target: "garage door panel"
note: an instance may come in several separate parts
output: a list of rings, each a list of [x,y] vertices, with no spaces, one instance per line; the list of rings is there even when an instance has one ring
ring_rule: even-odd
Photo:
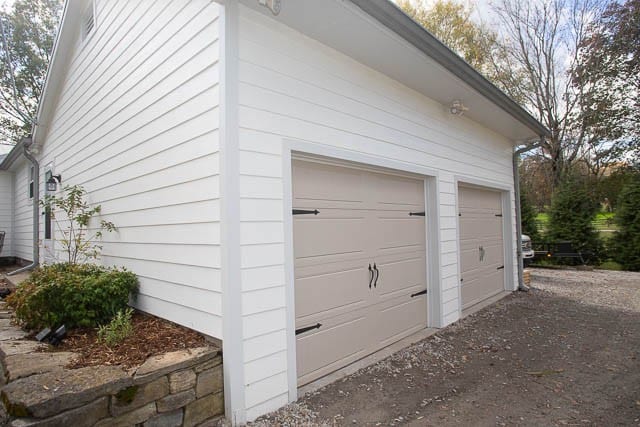
[[[417,257],[394,262],[381,262],[377,263],[377,267],[380,273],[377,281],[377,285],[374,291],[381,298],[386,298],[394,296],[399,293],[408,295],[415,291],[416,288],[426,288],[425,279],[425,262],[424,254],[420,253]]]
[[[392,217],[378,216],[376,221],[374,230],[372,230],[376,248],[383,251],[389,249],[403,249],[414,250],[417,248],[424,248],[425,242],[424,218],[420,217],[409,217],[406,212],[402,217]]]
[[[422,295],[417,297],[411,298],[409,294],[386,302],[378,306],[375,310],[379,313],[376,319],[374,331],[373,332],[377,338],[378,348],[386,346],[416,331],[425,327],[427,321],[426,296]]]
[[[475,280],[464,280],[461,291],[463,302],[463,310],[497,294],[504,291],[503,280],[503,270],[494,270],[494,271],[482,276],[477,277]]]
[[[293,229],[294,233],[294,253],[297,261],[304,258],[323,257],[327,261],[331,261],[327,257],[345,254],[359,255],[363,256],[365,252],[368,230],[366,212],[362,211],[334,210],[323,210],[319,215],[294,215]]]
[[[371,297],[368,287],[370,272],[364,267],[360,267],[305,277],[296,277],[295,288],[295,296],[296,304],[295,308],[296,318],[307,322],[309,316],[311,320],[320,319],[340,314],[345,311],[350,311],[366,305]]]
[[[487,215],[478,215],[470,214],[465,211],[459,222],[460,224],[460,230],[461,240],[474,239],[490,239],[502,234],[502,222],[500,217],[496,217],[492,212]]]
[[[294,159],[292,170],[293,206],[317,207],[339,207],[347,209],[364,208],[366,193],[363,188],[362,172],[358,170],[327,165],[319,163],[296,161]]]
[[[325,321],[320,328],[303,334],[297,338],[297,360],[298,382],[301,385],[311,380],[331,372],[336,369],[336,365],[340,366],[351,361],[357,360],[365,355],[367,339],[370,328],[366,320],[365,313],[362,309],[357,316],[352,316],[334,317]]]
[[[375,209],[380,210],[401,210],[409,208],[424,207],[424,186],[423,181],[412,178],[408,178],[391,175],[377,174],[371,174],[372,183],[376,191],[371,195],[375,204]]]
[[[483,189],[470,187],[459,187],[459,205],[460,209],[464,209],[483,210],[487,212],[501,213],[501,193],[497,191]]]

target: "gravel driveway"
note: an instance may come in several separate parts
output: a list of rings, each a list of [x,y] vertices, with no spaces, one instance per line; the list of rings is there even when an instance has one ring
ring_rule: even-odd
[[[640,273],[535,269],[533,273],[533,289],[527,293],[516,293],[420,342],[352,375],[305,396],[297,402],[258,420],[255,425],[412,425],[416,426],[573,425],[587,426],[640,425]]]

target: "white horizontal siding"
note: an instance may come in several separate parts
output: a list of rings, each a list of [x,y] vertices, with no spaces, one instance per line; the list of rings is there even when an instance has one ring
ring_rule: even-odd
[[[45,138],[41,164],[53,164],[55,173],[63,175],[63,185],[83,185],[88,192],[88,201],[102,206],[102,218],[116,224],[118,231],[103,235],[101,263],[122,266],[138,274],[141,290],[136,303],[141,309],[218,338],[222,337],[222,308],[219,206],[219,87],[218,4],[205,0],[187,2],[115,1],[98,0],[96,4],[96,24],[93,35],[85,42],[77,40],[55,110]],[[65,257],[57,244],[57,257]]]
[[[0,257],[10,257],[14,256],[13,247],[13,202],[14,198],[13,179],[13,173],[6,171],[0,171],[0,231],[5,231],[5,237],[3,246],[0,252]]]
[[[438,170],[441,256],[440,274],[441,324],[446,325],[458,319],[459,312],[456,178],[467,176],[507,186],[512,186],[511,161],[511,145],[505,138],[465,118],[451,116],[443,106],[336,51],[249,9],[241,7],[239,65],[240,171],[243,315],[246,402],[249,419],[280,404],[287,391],[286,375],[282,371],[281,352],[286,349],[286,338],[282,324],[285,302],[284,283],[283,206],[283,139],[296,140],[389,160],[402,164]]]

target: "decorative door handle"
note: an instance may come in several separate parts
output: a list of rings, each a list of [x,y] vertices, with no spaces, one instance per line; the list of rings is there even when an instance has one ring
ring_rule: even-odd
[[[375,273],[374,273],[372,269],[371,264],[369,264],[368,268],[370,275],[369,285],[369,289],[371,289],[374,276]]]
[[[378,269],[377,268],[376,264],[374,262],[373,268],[376,274],[376,277],[374,283],[374,288],[378,287],[377,286],[377,283],[380,273]]]

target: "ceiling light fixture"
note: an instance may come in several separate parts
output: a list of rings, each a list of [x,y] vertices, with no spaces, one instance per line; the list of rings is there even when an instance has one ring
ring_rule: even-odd
[[[461,116],[463,115],[465,111],[468,111],[468,108],[463,104],[462,100],[454,100],[451,105],[449,110],[452,115]]]
[[[274,15],[278,15],[280,13],[282,5],[281,4],[281,0],[258,0],[259,4],[268,8],[269,8]]]

